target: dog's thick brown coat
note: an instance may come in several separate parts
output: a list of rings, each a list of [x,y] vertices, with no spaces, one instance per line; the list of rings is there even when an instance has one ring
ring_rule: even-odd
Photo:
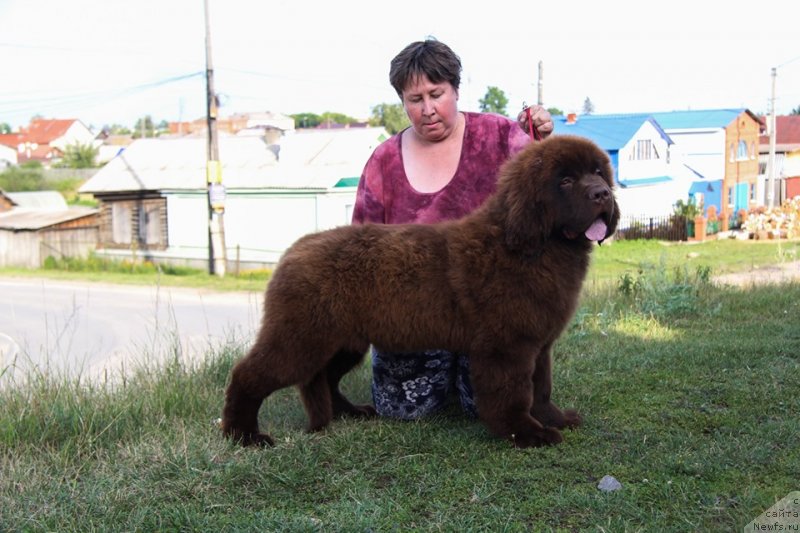
[[[268,285],[262,324],[252,349],[233,369],[226,393],[222,422],[223,433],[243,444],[273,444],[271,437],[259,431],[257,417],[262,401],[274,390],[297,384],[313,431],[321,430],[338,414],[374,415],[372,406],[353,406],[338,389],[340,378],[364,359],[370,343],[390,353],[436,348],[468,354],[471,380],[479,416],[493,433],[510,439],[518,448],[561,442],[559,429],[580,424],[578,413],[560,410],[551,400],[551,349],[575,311],[593,245],[584,233],[599,219],[606,224],[605,238],[614,232],[620,214],[613,193],[612,170],[606,153],[588,140],[571,136],[554,136],[540,143],[531,144],[502,168],[496,191],[478,210],[460,220],[428,225],[359,225],[342,227],[302,237],[285,252]]]

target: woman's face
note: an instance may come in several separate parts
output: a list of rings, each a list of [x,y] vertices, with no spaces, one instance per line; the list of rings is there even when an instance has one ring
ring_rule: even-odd
[[[412,124],[414,131],[424,140],[431,142],[438,142],[448,137],[454,130],[458,123],[458,92],[449,82],[433,83],[424,74],[410,80],[401,95],[404,108]]]

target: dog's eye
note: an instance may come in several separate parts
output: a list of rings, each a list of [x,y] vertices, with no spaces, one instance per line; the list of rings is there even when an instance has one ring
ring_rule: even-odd
[[[596,168],[594,173],[599,176],[603,176],[602,170],[598,167],[599,168]]]
[[[563,187],[570,187],[574,184],[575,180],[574,178],[570,177],[562,177],[560,182],[560,186]]]

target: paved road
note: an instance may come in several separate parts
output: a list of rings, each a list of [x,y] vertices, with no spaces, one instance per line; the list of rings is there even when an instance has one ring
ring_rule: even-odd
[[[202,290],[167,287],[141,287],[22,278],[0,278],[0,384],[27,374],[34,367],[53,372],[77,374],[90,378],[111,379],[119,376],[119,371],[144,362],[153,363],[175,354],[177,349],[184,359],[197,357],[228,342],[250,343],[260,320],[262,293],[219,293]]]

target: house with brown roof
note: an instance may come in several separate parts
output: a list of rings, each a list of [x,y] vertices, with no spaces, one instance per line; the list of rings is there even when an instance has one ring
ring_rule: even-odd
[[[45,166],[49,166],[51,162],[62,157],[68,146],[77,144],[84,145],[94,145],[96,135],[78,119],[32,119],[28,126],[21,128],[19,132],[0,135],[0,144],[17,150],[17,160],[19,164],[29,161],[39,161]]]
[[[800,195],[800,115],[789,115],[785,116],[776,116],[775,133],[775,167],[773,176],[775,189],[774,197],[775,205],[780,205],[786,200]],[[769,183],[769,171],[768,164],[770,148],[770,135],[768,129],[759,139],[759,179],[765,183],[765,191]],[[769,117],[764,117],[764,122],[770,127]]]

